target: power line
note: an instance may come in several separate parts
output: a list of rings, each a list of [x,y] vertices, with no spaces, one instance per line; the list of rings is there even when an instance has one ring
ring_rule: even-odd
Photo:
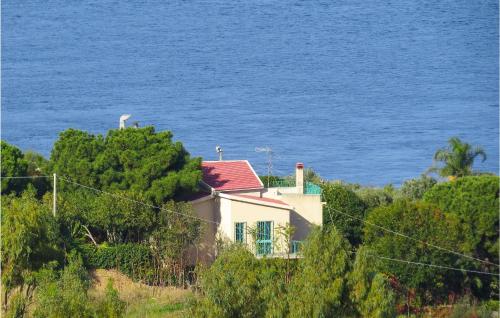
[[[458,252],[429,243],[412,237],[407,235],[381,226],[367,221],[363,219],[349,214],[332,208],[327,206],[327,209],[330,209],[338,213],[345,215],[349,217],[360,221],[371,226],[376,227],[383,230],[388,232],[423,244],[434,248],[454,254],[460,256],[467,258],[487,264],[494,265],[500,268],[500,265],[474,257]],[[331,218],[331,212],[330,215]]]
[[[220,223],[191,215],[186,214],[156,206],[136,200],[132,199],[119,195],[100,190],[95,188],[78,183],[66,178],[58,176],[58,179],[60,179],[87,189],[91,190],[114,197],[120,199],[135,203],[141,205],[160,210],[165,211],[199,220],[204,222],[216,224],[220,224]]]
[[[459,268],[440,265],[438,265],[427,263],[417,262],[399,259],[383,256],[367,253],[366,256],[397,262],[404,263],[413,265],[424,266],[435,268],[465,272],[480,274],[495,276],[500,276],[500,274],[493,273],[481,271],[464,269]],[[346,251],[349,253],[353,254],[357,254],[357,252],[355,251]]]
[[[500,274],[481,271],[463,269],[445,266],[426,263],[416,262],[398,259],[391,258],[383,256],[368,254],[368,256],[374,257],[386,260],[410,264],[422,266],[426,266],[431,267],[443,269],[452,270],[464,272],[481,274],[495,276],[500,276]]]
[[[42,175],[44,176],[40,175],[42,176],[16,176],[6,177],[4,176],[0,177],[2,179],[25,179],[42,178],[50,178],[53,176],[48,176]]]

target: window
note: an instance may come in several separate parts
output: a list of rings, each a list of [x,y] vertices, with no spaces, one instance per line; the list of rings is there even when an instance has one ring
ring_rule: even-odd
[[[244,222],[239,222],[235,223],[235,242],[241,243],[245,243],[246,241],[246,237],[245,228],[246,223]]]
[[[258,255],[265,255],[272,254],[273,250],[272,241],[272,237],[273,225],[271,221],[258,221],[257,224],[257,238],[256,245],[257,251],[256,251]]]

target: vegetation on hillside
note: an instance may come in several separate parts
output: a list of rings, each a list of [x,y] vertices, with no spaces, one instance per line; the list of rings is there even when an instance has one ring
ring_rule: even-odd
[[[205,224],[195,217],[191,204],[183,201],[196,190],[201,175],[199,158],[191,158],[180,142],[173,142],[171,132],[156,132],[151,128],[111,130],[105,137],[75,130],[62,132],[48,160],[33,152],[24,152],[2,141],[2,177],[49,176],[55,172],[60,176],[57,216],[52,215],[52,186],[50,178],[2,178],[2,313],[9,317],[108,317],[160,315],[173,311],[200,317],[393,317],[399,314],[423,316],[434,307],[445,315],[472,317],[489,314],[498,307],[499,277],[487,273],[498,273],[499,234],[499,176],[474,173],[472,169],[473,158],[485,155],[482,151],[456,139],[450,140],[451,148],[438,151],[436,159],[443,159],[439,172],[442,177],[454,176],[446,182],[425,175],[403,182],[402,187],[375,188],[324,180],[311,170],[307,172],[307,180],[321,185],[324,202],[324,226],[313,231],[303,246],[300,259],[257,259],[246,246],[239,245],[221,246],[217,260],[208,268],[187,266],[186,258],[203,233]],[[92,285],[92,273],[103,269],[120,271],[142,286],[193,288],[195,295],[189,302],[158,302],[148,293],[140,302],[128,299],[124,291],[112,282],[102,282],[98,297]],[[294,179],[270,176],[270,181]]]

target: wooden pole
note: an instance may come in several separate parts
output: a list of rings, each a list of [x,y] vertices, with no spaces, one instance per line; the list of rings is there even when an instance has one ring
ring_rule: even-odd
[[[54,218],[56,216],[57,196],[57,177],[55,172],[53,175],[53,214]]]

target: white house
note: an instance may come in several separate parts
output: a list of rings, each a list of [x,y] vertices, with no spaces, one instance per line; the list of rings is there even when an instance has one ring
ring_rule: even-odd
[[[216,255],[216,244],[218,240],[246,243],[258,255],[267,255],[278,256],[290,253],[294,254],[308,234],[312,225],[322,225],[322,206],[320,188],[316,185],[309,183],[304,183],[304,166],[301,162],[296,164],[296,182],[281,182],[265,187],[247,160],[226,160],[222,161],[203,161],[202,166],[203,176],[202,191],[191,201],[195,210],[199,217],[208,220],[203,237],[195,252],[193,262],[211,263]],[[295,229],[290,241],[279,232],[289,224]]]

